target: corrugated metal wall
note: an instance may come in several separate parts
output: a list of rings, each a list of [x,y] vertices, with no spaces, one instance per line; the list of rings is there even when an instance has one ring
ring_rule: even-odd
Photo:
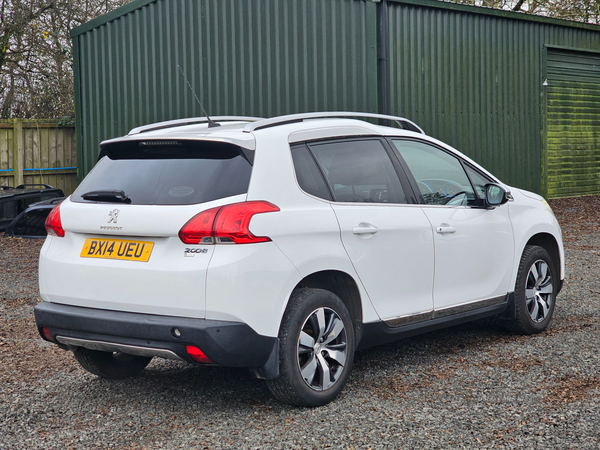
[[[350,0],[138,0],[108,16],[92,22],[74,30],[76,77],[76,95],[80,157],[80,176],[88,172],[96,162],[99,141],[124,134],[135,126],[175,118],[201,116],[201,111],[178,68],[184,71],[209,114],[270,116],[288,113],[323,110],[355,110],[377,112],[377,34],[376,5],[370,2]]]
[[[542,128],[545,111],[543,77],[546,45],[558,45],[583,49],[600,50],[600,33],[589,29],[561,26],[556,21],[524,20],[510,14],[490,15],[488,11],[429,1],[398,2],[390,1],[388,16],[389,35],[390,93],[390,112],[412,118],[429,134],[452,145],[489,169],[504,182],[533,191],[545,193],[542,181],[544,142]]]
[[[547,60],[547,161],[548,197],[562,197],[595,194],[600,194],[600,53],[589,53],[577,52],[561,49],[549,49]]]
[[[547,195],[547,90],[545,86],[547,45],[600,51],[600,27],[429,0],[190,0],[136,0],[126,6],[73,30],[79,176],[85,175],[95,163],[99,141],[121,135],[137,125],[202,114],[178,69],[180,64],[210,115],[245,115],[266,116],[315,110],[354,110],[397,114],[415,120],[427,133],[449,143],[476,160],[510,184]],[[380,42],[381,22],[388,26],[388,38]],[[381,42],[388,43],[388,56],[377,54]],[[388,19],[380,22],[379,12],[386,11]],[[389,96],[382,82],[388,74]]]

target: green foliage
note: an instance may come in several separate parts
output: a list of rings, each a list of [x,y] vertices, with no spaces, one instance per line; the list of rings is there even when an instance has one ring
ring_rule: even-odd
[[[76,121],[75,119],[75,115],[70,115],[72,116],[62,116],[59,121],[58,124],[61,126],[75,126]]]

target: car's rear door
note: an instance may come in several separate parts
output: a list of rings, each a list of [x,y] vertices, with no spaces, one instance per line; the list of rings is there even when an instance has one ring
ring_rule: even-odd
[[[377,138],[364,138],[308,143],[309,147],[327,180],[333,196],[332,207],[340,224],[342,242],[379,316],[393,325],[415,320],[424,320],[430,317],[432,309],[433,265],[434,258],[432,230],[426,216],[418,205],[409,203],[410,187],[401,181],[399,165],[395,165],[384,142]]]

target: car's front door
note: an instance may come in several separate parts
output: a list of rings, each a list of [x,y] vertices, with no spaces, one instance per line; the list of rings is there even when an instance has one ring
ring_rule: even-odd
[[[394,146],[414,177],[424,200],[423,209],[434,230],[435,252],[434,308],[436,317],[462,312],[466,310],[502,302],[511,289],[509,285],[514,255],[513,233],[508,211],[508,204],[491,209],[483,208],[484,186],[492,180],[452,154],[428,143],[412,140],[393,140]]]
[[[328,182],[333,195],[332,205],[340,225],[342,242],[379,316],[393,325],[430,318],[433,306],[432,300],[434,248],[431,226],[421,207],[416,204],[408,204],[406,192],[411,190],[408,184],[402,185],[399,164],[395,166],[382,140],[374,138],[324,142],[308,144]]]

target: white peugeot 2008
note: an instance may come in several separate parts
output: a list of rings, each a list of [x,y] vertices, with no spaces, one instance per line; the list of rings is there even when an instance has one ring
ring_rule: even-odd
[[[53,210],[46,221],[48,236],[40,255],[40,288],[43,301],[34,310],[41,337],[73,352],[81,366],[100,377],[121,378],[139,374],[154,356],[207,364],[249,368],[257,377],[265,379],[276,398],[292,405],[319,406],[337,397],[350,375],[355,350],[487,316],[499,316],[515,332],[530,334],[543,331],[549,325],[564,275],[564,255],[560,228],[548,204],[538,195],[507,186],[466,156],[425,134],[415,124],[403,118],[361,113],[327,113],[295,114],[273,118],[223,117],[171,121],[133,129],[127,136],[103,142],[97,164],[71,196]],[[358,118],[385,119],[399,127],[379,126]]]

